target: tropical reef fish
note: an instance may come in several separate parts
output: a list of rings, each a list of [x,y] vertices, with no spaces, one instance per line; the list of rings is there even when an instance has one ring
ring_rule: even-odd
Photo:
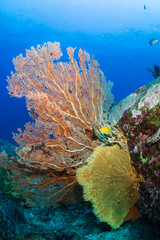
[[[158,39],[156,38],[152,39],[149,41],[149,43],[151,46],[155,44],[157,41],[158,43]]]
[[[109,135],[111,133],[111,129],[108,127],[103,127],[99,129],[99,132],[103,135]]]

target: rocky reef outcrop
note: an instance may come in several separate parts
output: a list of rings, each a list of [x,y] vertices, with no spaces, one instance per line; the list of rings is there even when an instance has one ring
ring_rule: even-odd
[[[130,155],[131,156],[132,164],[135,168],[138,173],[143,175],[144,179],[139,188],[140,196],[139,206],[142,213],[149,218],[154,221],[160,222],[160,77],[154,81],[142,87],[137,90],[132,94],[118,104],[112,108],[109,117],[109,121],[114,124],[117,124],[122,130],[127,138]]]

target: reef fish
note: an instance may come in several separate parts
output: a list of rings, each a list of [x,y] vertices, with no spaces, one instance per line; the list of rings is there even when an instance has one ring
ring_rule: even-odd
[[[104,135],[108,135],[112,132],[111,131],[110,127],[103,127],[99,129],[99,131],[102,135],[106,136]]]
[[[152,39],[149,41],[149,43],[151,46],[155,44],[157,41],[158,43],[158,39],[156,38]]]

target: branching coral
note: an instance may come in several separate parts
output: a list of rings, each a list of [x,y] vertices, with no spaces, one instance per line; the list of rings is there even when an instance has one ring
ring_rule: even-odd
[[[89,158],[88,165],[83,166],[77,170],[77,177],[78,181],[83,187],[84,194],[84,198],[86,201],[90,201],[93,205],[94,212],[101,221],[106,222],[111,225],[112,228],[118,228],[123,222],[125,217],[136,202],[139,198],[138,187],[138,183],[140,180],[130,162],[129,153],[126,152],[117,145],[114,145],[109,147],[104,146],[100,146],[95,149]]]

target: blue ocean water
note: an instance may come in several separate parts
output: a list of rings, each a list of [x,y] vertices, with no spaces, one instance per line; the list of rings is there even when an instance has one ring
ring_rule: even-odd
[[[146,69],[146,67],[153,67],[153,64],[160,64],[159,52],[160,50],[160,40],[152,46],[149,43],[150,39],[155,38],[159,39],[160,35],[159,15],[160,9],[160,5],[159,0],[136,0],[132,1],[122,0],[75,0],[77,1],[69,0],[43,0],[4,0],[0,2],[0,50],[1,48],[0,66],[0,137],[6,140],[14,143],[12,139],[12,132],[16,132],[18,127],[23,129],[24,123],[30,120],[25,104],[25,99],[15,98],[10,97],[6,88],[7,84],[6,79],[10,72],[14,70],[12,59],[21,53],[24,54],[26,49],[48,41],[56,41],[60,42],[63,53],[63,60],[67,61],[66,47],[70,46],[84,49],[92,55],[98,62],[107,79],[111,80],[114,84],[113,93],[115,97],[115,102],[117,102],[131,93],[141,86],[148,83],[153,80],[152,76]]]

